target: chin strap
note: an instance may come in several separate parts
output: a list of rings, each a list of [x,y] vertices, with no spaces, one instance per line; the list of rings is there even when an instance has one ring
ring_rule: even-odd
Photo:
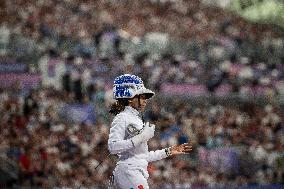
[[[141,108],[140,95],[138,95],[138,111],[141,117],[143,124],[145,124],[145,122],[143,114]]]

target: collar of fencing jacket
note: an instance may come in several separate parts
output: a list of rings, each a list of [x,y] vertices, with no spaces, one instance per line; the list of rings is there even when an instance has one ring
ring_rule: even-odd
[[[126,106],[125,109],[126,110],[130,112],[135,115],[140,116],[140,115],[139,111],[134,108],[130,106]]]
[[[144,124],[144,119],[143,114],[139,112],[139,111],[134,108],[130,106],[126,106],[125,109],[126,111],[130,112],[135,115],[139,117],[142,121]]]

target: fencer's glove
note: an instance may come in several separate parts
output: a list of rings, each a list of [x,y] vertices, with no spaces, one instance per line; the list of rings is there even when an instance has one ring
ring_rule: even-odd
[[[153,124],[149,124],[151,123],[147,122],[144,127],[142,131],[141,129],[141,133],[131,138],[131,140],[134,146],[137,146],[143,142],[147,141],[153,137],[154,135],[155,129],[155,125]]]

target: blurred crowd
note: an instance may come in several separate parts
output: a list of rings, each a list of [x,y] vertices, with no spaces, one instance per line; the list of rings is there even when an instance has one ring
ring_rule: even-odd
[[[111,160],[106,160],[104,165],[100,167],[100,170],[95,171],[94,168],[107,154],[106,142],[108,137],[108,132],[109,126],[99,120],[95,125],[91,123],[67,124],[68,120],[64,120],[59,117],[59,111],[63,104],[69,102],[60,92],[52,89],[42,89],[39,91],[32,91],[29,95],[25,96],[15,93],[16,88],[11,91],[7,90],[1,90],[1,153],[5,153],[8,158],[17,162],[20,169],[18,181],[10,181],[20,187],[50,188],[59,187],[78,188],[83,187],[88,188],[92,188],[96,187],[105,188],[105,182],[110,174],[113,164],[107,162]]]
[[[10,181],[9,186],[44,188],[104,188],[115,165],[116,158],[112,156],[107,158],[107,140],[111,118],[107,111],[112,98],[111,87],[114,78],[123,73],[133,73],[143,78],[145,85],[159,93],[164,83],[181,84],[206,85],[208,92],[214,92],[219,85],[226,84],[230,86],[230,92],[243,93],[247,88],[260,86],[269,88],[272,94],[284,94],[284,51],[283,29],[266,25],[252,24],[224,10],[205,6],[197,0],[187,1],[166,1],[126,0],[117,1],[107,0],[89,1],[71,0],[53,1],[12,0],[1,3],[0,46],[1,63],[8,59],[29,65],[29,73],[42,75],[42,82],[39,88],[31,91],[22,90],[22,86],[16,84],[9,88],[0,87],[0,152],[19,166],[19,179]],[[158,125],[156,135],[149,143],[151,149],[161,148],[189,141],[193,143],[195,151],[188,156],[169,158],[149,165],[151,188],[183,188],[207,186],[225,186],[264,185],[284,182],[283,153],[284,149],[283,130],[284,115],[273,102],[265,104],[234,103],[227,105],[214,102],[194,105],[182,98],[169,99],[158,96],[157,100],[150,102],[150,107],[145,114],[146,119]],[[229,147],[236,148],[239,164],[236,172],[216,171],[213,167],[203,165],[199,160],[200,150]],[[96,109],[96,122],[83,122],[73,123],[61,117],[60,110],[67,104],[77,103],[92,104]],[[106,160],[96,170],[94,169],[102,160]]]
[[[83,79],[88,78],[106,83],[112,83],[112,78],[121,73],[130,72],[141,76],[146,83],[159,90],[163,83],[186,84],[204,84],[211,93],[222,84],[228,85],[231,92],[241,92],[256,86],[266,87],[274,93],[283,93],[283,62],[284,58],[282,53],[284,49],[283,34],[283,29],[264,25],[250,23],[224,10],[212,7],[207,7],[197,0],[188,2],[184,1],[130,1],[88,1],[70,0],[66,1],[5,1],[2,8],[3,15],[0,29],[1,37],[1,53],[5,56],[16,57],[19,62],[29,63],[31,73],[43,72],[40,68],[42,59],[55,58],[63,62],[69,61],[68,69],[74,72]]]
[[[283,125],[284,117],[282,112],[274,106],[270,104],[261,107],[256,104],[244,103],[240,105],[228,106],[213,102],[196,105],[185,104],[182,98],[170,101],[166,98],[158,98],[150,102],[150,106],[145,113],[145,118],[155,124],[157,128],[155,137],[149,142],[150,150],[158,149],[190,141],[194,147],[194,151],[189,155],[170,158],[152,163],[148,167],[150,174],[150,181],[152,188],[183,188],[208,186],[234,186],[275,184],[284,182],[283,161],[284,156]],[[72,123],[60,117],[60,110],[65,104],[75,102],[61,91],[50,88],[31,91],[28,95],[23,95],[15,88],[8,90],[1,89],[0,96],[0,110],[1,116],[0,123],[1,135],[0,151],[7,158],[16,162],[19,167],[19,180],[11,180],[8,186],[14,186],[42,188],[105,188],[117,160],[114,156],[107,157],[107,141],[110,122],[99,117],[94,123],[90,122]],[[209,165],[200,163],[199,151],[203,149],[230,148],[239,148],[238,163],[235,171],[218,171]],[[107,111],[108,107],[102,107],[104,114],[108,116]],[[103,160],[105,161],[95,170],[96,166]],[[107,104],[107,98],[105,98],[103,104]]]

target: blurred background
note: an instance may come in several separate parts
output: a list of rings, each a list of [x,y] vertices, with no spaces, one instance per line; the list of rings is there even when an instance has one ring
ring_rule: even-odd
[[[121,74],[128,73],[137,75],[143,79],[146,86],[156,92],[155,98],[149,101],[149,106],[145,114],[146,119],[156,124],[156,136],[148,142],[150,149],[158,149],[190,141],[194,145],[194,151],[188,155],[167,158],[150,164],[148,168],[150,175],[149,183],[152,189],[171,189],[232,187],[253,188],[284,188],[284,111],[284,0],[87,0],[5,0],[0,2],[0,149],[0,188],[84,188],[105,189],[116,162],[116,156],[107,157],[107,139],[112,118],[107,109],[112,101],[112,84],[115,77]],[[105,160],[98,169],[94,169],[101,160]]]

